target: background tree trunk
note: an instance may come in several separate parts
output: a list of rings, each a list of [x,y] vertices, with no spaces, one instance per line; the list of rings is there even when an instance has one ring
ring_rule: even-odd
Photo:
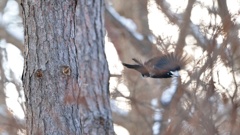
[[[25,48],[25,60],[23,78],[23,84],[25,91],[26,100],[27,134],[46,134],[57,135],[76,134],[80,135],[87,134],[114,134],[112,125],[112,121],[109,100],[108,84],[109,76],[109,72],[104,50],[104,34],[105,36],[103,16],[104,4],[103,0],[96,1],[78,0],[56,1],[48,0],[44,1],[22,0],[24,24]]]

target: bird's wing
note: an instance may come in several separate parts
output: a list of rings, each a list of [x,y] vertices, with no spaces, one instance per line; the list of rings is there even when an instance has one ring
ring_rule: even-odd
[[[173,70],[180,70],[184,65],[182,58],[172,53],[165,55],[160,58],[156,61],[155,60],[154,68],[155,70],[159,70],[159,69],[172,71]]]
[[[144,63],[145,67],[146,67],[150,74],[164,74],[170,71],[179,70],[183,68],[186,63],[186,56],[181,57],[173,53],[171,53],[164,55],[155,57]]]

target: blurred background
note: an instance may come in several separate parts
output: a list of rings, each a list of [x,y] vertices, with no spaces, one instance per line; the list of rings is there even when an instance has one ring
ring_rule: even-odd
[[[106,32],[105,43],[105,50],[111,75],[110,80],[111,105],[115,131],[117,135],[232,135],[239,135],[240,131],[240,93],[239,89],[240,83],[239,73],[240,67],[240,43],[239,39],[240,35],[240,0],[130,0],[106,0],[105,21]],[[23,32],[22,15],[21,11],[20,0],[0,0],[0,110],[0,135],[7,135],[24,134],[24,95],[21,82],[21,76],[23,68],[24,41]],[[133,63],[132,58],[140,59],[143,62],[155,56],[163,54],[168,52],[182,52],[192,57],[192,61],[180,72],[181,78],[179,78],[177,83],[171,79],[158,79],[144,78],[136,71],[124,68],[121,63]]]

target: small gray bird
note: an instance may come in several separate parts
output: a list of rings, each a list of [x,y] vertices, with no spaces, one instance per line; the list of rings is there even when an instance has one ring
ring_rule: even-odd
[[[186,56],[180,57],[177,55],[173,53],[168,53],[168,54],[157,56],[143,63],[142,63],[134,58],[132,60],[138,64],[130,65],[132,64],[121,63],[126,67],[132,69],[134,69],[141,73],[143,77],[160,78],[165,78],[178,77],[179,75],[178,71],[182,69],[189,61],[189,58]]]

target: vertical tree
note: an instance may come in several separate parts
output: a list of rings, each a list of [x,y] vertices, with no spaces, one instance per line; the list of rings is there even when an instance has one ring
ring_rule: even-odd
[[[24,21],[25,53],[25,60],[23,78],[23,83],[26,99],[26,108],[27,134],[56,134],[60,135],[73,134],[114,134],[112,125],[108,87],[109,74],[108,67],[104,52],[104,34],[105,36],[103,16],[104,4],[103,0],[94,1],[82,0],[62,0],[56,1],[48,0],[44,1],[22,0],[23,15]]]

